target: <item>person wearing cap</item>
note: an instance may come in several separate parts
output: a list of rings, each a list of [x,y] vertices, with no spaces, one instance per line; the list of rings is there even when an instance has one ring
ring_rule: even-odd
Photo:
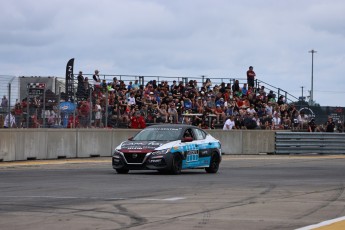
[[[250,86],[254,87],[254,82],[256,74],[255,73],[253,70],[253,66],[250,66],[248,70],[247,71],[247,80],[248,86]]]
[[[220,123],[220,119],[221,117],[223,122],[224,122],[226,117],[224,110],[220,105],[217,105],[214,111],[215,115],[216,115],[217,123],[218,124]]]

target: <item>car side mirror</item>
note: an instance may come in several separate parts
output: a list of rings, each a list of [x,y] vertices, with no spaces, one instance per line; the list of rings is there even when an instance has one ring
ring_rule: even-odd
[[[191,137],[184,137],[183,139],[182,137],[182,142],[192,142],[193,140],[193,138]]]
[[[133,140],[133,137],[129,137],[128,140],[131,141]]]

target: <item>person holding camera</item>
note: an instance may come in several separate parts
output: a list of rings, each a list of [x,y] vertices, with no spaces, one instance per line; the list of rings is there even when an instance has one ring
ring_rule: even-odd
[[[178,112],[174,103],[171,103],[169,106],[168,110],[169,120],[170,123],[178,123]]]
[[[316,130],[317,124],[316,126],[315,120],[313,117],[308,123],[308,132],[315,132]]]
[[[160,121],[163,122],[168,123],[169,115],[166,108],[166,104],[161,104],[158,108],[159,118],[160,116]]]
[[[327,122],[326,123],[326,132],[334,132],[335,126],[336,126],[334,120],[333,122],[333,118],[329,117]]]

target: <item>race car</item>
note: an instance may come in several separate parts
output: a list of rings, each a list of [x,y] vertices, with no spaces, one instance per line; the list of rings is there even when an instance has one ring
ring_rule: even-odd
[[[183,169],[203,168],[209,173],[217,173],[222,158],[221,151],[221,142],[203,130],[195,126],[178,124],[165,124],[163,125],[152,125],[142,130],[133,137],[123,142],[115,148],[112,158],[112,167],[120,174],[125,174],[132,170],[157,170],[161,172],[173,174],[180,174]]]

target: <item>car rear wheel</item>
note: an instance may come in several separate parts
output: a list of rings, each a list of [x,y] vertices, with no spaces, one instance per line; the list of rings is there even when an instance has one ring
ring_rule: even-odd
[[[123,168],[119,168],[121,169],[116,169],[116,172],[119,174],[127,174],[129,171],[129,169]]]
[[[181,173],[182,167],[182,159],[180,155],[176,153],[173,158],[171,168],[170,173],[176,175]]]
[[[217,173],[218,169],[219,169],[220,159],[218,155],[219,154],[214,153],[211,158],[210,166],[206,168],[205,169],[207,173]]]

